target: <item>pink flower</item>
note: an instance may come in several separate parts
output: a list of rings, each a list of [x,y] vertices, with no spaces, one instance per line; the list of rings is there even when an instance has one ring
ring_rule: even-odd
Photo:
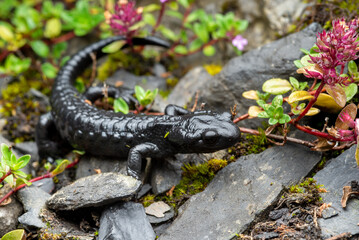
[[[169,1],[167,0],[160,0],[161,3],[165,3]]]
[[[317,40],[316,44],[318,48],[317,52],[320,53],[319,56],[310,56],[312,63],[316,64],[322,71],[322,75],[316,78],[324,80],[325,84],[333,86],[337,84],[341,84],[345,85],[350,81],[349,77],[341,77],[339,72],[338,74],[335,68],[340,65],[343,71],[345,65],[350,61],[358,58],[359,42],[356,42],[358,36],[357,32],[358,26],[358,19],[353,19],[347,24],[343,18],[332,21],[333,30],[329,31],[325,31],[325,30],[317,35]]]
[[[248,43],[247,39],[244,38],[240,35],[235,36],[232,40],[233,47],[234,45],[238,50],[242,51],[244,48]]]
[[[142,9],[140,8],[136,9],[135,6],[135,2],[133,1],[121,0],[115,5],[115,12],[116,13],[112,14],[107,11],[105,13],[106,22],[108,23],[116,34],[123,35],[130,37],[137,31],[130,28],[138,22],[142,20]]]

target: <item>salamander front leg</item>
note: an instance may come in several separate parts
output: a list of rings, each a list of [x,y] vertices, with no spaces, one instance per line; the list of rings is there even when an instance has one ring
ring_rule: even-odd
[[[159,149],[155,144],[151,143],[144,143],[136,146],[131,149],[128,156],[127,169],[127,174],[139,180],[140,179],[142,163],[142,158],[147,157],[154,156],[159,153]]]

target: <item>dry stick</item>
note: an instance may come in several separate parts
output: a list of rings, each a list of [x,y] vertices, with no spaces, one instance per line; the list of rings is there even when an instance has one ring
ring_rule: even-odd
[[[92,67],[92,71],[90,80],[89,85],[90,86],[92,85],[96,76],[96,70],[97,60],[96,56],[92,51],[90,54],[92,61],[93,59]]]
[[[193,106],[191,110],[191,112],[194,112],[196,109],[198,102],[199,95],[199,91],[197,89],[194,102]]]
[[[316,145],[310,142],[299,139],[294,138],[290,137],[286,137],[286,140],[290,142],[296,143],[304,145],[308,147],[313,147]],[[239,126],[240,131],[244,133],[248,133],[256,135],[260,135],[263,134],[259,132],[259,131],[251,129],[240,127]],[[272,134],[267,134],[266,137],[278,140],[280,140],[284,141],[285,137],[283,136]]]
[[[344,233],[334,236],[330,238],[325,239],[327,240],[338,240],[347,238],[352,236],[350,232],[345,232],[347,233]]]

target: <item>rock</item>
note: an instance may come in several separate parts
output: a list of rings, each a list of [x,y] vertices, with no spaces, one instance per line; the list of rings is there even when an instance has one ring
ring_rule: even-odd
[[[145,184],[141,187],[140,191],[137,194],[136,198],[139,199],[146,195],[152,188],[150,184]]]
[[[266,233],[262,233],[254,236],[254,239],[257,240],[262,240],[271,239],[279,237],[279,233],[273,232],[264,232]]]
[[[42,102],[45,106],[50,106],[50,104],[49,97],[45,95],[41,92],[33,88],[32,88],[25,94],[29,97],[31,97],[37,100]]]
[[[40,213],[40,216],[46,224],[46,227],[41,229],[38,231],[39,235],[39,239],[66,239],[70,240],[74,239],[79,240],[91,240],[95,239],[95,233],[92,229],[87,232],[82,231],[78,225],[65,220],[57,215],[57,214],[45,208],[43,208]]]
[[[45,227],[45,223],[40,219],[39,214],[41,210],[45,205],[46,201],[51,195],[37,187],[32,186],[21,189],[16,195],[23,205],[25,213],[18,218],[19,222],[29,231],[36,230],[36,229]]]
[[[320,227],[321,227],[322,235],[323,239],[329,238],[333,236],[348,232],[354,235],[359,234],[359,228],[357,224],[359,223],[359,200],[355,198],[350,198],[347,203],[347,206],[344,210],[341,205],[341,199],[344,186],[350,186],[350,181],[359,179],[359,173],[355,158],[355,150],[356,146],[353,146],[347,150],[336,158],[331,160],[322,170],[317,173],[314,177],[318,184],[323,184],[328,193],[322,193],[323,203],[332,203],[332,208],[337,211],[337,215],[326,219],[322,218],[317,219]]]
[[[272,220],[276,220],[281,218],[284,215],[289,212],[289,209],[287,208],[282,208],[280,209],[271,211],[269,214],[269,218]]]
[[[85,155],[81,157],[81,161],[80,161],[76,170],[76,179],[78,179],[92,175],[96,174],[96,173],[95,169],[99,169],[102,173],[107,172],[119,172],[125,175],[126,171],[127,160],[122,160],[111,158],[106,158],[100,157],[102,158],[91,156]]]
[[[163,214],[171,210],[171,207],[164,202],[163,201],[159,201],[154,203],[153,203],[149,206],[145,208],[145,211],[147,215],[149,215],[154,216],[158,218],[162,218],[166,215]]]
[[[331,207],[327,208],[322,211],[322,217],[323,219],[327,219],[338,215],[338,212],[334,209]]]
[[[171,224],[171,222],[167,222],[162,224],[156,225],[155,226],[154,224],[153,229],[155,233],[157,237],[158,236],[162,235]]]
[[[31,162],[34,162],[39,161],[38,149],[37,146],[36,142],[32,141],[28,141],[30,142],[23,142],[15,144],[14,149],[15,149],[20,153],[23,155],[27,154],[31,155]]]
[[[296,183],[309,173],[314,166],[320,161],[321,154],[311,151],[305,147],[292,144],[288,144],[281,147],[272,147],[261,153],[241,157],[234,163],[230,164],[219,172],[204,191],[193,196],[188,201],[183,207],[175,221],[160,238],[161,240],[180,239],[231,239],[237,234],[247,230],[253,220],[272,204],[275,202],[282,192],[283,186],[287,186]]]
[[[200,95],[203,89],[202,88],[203,85],[213,77],[207,72],[207,70],[202,67],[196,67],[190,71],[182,78],[171,92],[166,100],[160,101],[156,101],[153,107],[157,110],[163,112],[165,108],[168,104],[175,104],[182,107],[186,106],[190,107],[192,106],[188,106],[188,103],[194,101],[193,97],[198,90]],[[200,106],[200,103],[197,104]]]
[[[153,74],[157,77],[161,77],[162,79],[163,73],[164,75],[167,71],[165,67],[161,64],[159,63],[155,63],[152,70],[153,70]]]
[[[163,217],[158,217],[147,215],[148,219],[151,224],[157,225],[163,223],[164,223],[170,220],[174,217],[175,213],[173,208],[169,208],[171,209],[165,213]],[[156,233],[156,230],[155,231]]]
[[[9,146],[13,145],[12,144],[9,140],[7,140],[4,136],[0,134],[0,143],[4,143]],[[1,157],[1,153],[0,151],[0,155]]]
[[[176,185],[180,182],[181,178],[182,170],[181,168],[183,164],[183,162],[177,161],[173,159],[167,158],[166,159],[155,161],[153,161],[154,164],[151,175],[151,180],[152,192],[157,195],[165,192],[169,190],[172,186]]]
[[[50,209],[59,210],[73,210],[84,207],[101,206],[125,199],[129,198],[139,190],[141,182],[134,178],[117,173],[103,173],[86,177],[79,179],[67,186],[62,188],[53,195],[46,203]]]
[[[243,114],[247,113],[249,105],[250,106],[256,103],[252,100],[244,99],[242,93],[249,90],[261,90],[263,82],[271,78],[280,78],[289,79],[290,75],[300,79],[305,78],[296,73],[296,68],[293,61],[302,57],[303,55],[299,49],[302,48],[308,49],[312,47],[316,39],[316,33],[322,30],[319,24],[313,23],[304,30],[275,41],[264,46],[246,53],[244,55],[231,59],[223,68],[221,72],[206,82],[206,84],[201,86],[202,89],[199,102],[205,102],[207,106],[220,110],[227,110],[236,103],[238,113]],[[248,127],[251,123],[242,122]]]
[[[34,186],[42,190],[47,193],[52,193],[55,188],[55,186],[54,182],[52,178],[45,178],[38,181],[34,182],[33,182],[32,186]]]
[[[10,197],[11,201],[10,203],[6,205],[0,206],[0,236],[2,236],[8,232],[13,230],[16,229],[18,222],[18,217],[22,214],[23,210],[23,208],[21,204],[12,196]],[[0,189],[0,196],[3,196],[11,190],[7,183],[5,186]]]
[[[126,202],[122,203],[118,203],[109,207],[102,213],[100,221],[99,240],[138,240],[153,240],[156,236],[150,224],[147,219],[143,206],[141,204],[132,202]]]
[[[264,5],[263,9],[266,16],[270,24],[271,29],[278,32],[276,33],[282,35],[287,33],[289,27],[293,22],[294,20],[299,18],[308,4],[307,4],[300,0],[264,0]]]

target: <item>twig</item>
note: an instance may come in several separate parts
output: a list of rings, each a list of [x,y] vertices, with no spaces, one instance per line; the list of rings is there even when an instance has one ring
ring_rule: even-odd
[[[194,102],[193,106],[191,110],[191,112],[194,112],[196,109],[198,102],[199,95],[199,91],[196,91],[195,99]]]
[[[301,144],[308,147],[313,147],[316,145],[310,142],[299,139],[294,138],[290,137],[287,137],[286,140],[290,142]],[[240,127],[239,128],[242,133],[248,133],[256,135],[260,135],[263,134],[259,132],[259,131],[251,129]],[[284,136],[272,134],[270,134],[266,135],[267,138],[271,138],[273,139],[280,140],[284,141]]]
[[[247,114],[249,113],[245,114],[233,120],[233,123],[238,123],[238,122],[246,119],[249,118],[249,114]]]
[[[92,51],[90,54],[91,58],[93,61],[92,66],[92,70],[91,77],[89,82],[89,86],[91,86],[93,83],[95,79],[96,75],[96,70],[97,60],[96,56]]]

